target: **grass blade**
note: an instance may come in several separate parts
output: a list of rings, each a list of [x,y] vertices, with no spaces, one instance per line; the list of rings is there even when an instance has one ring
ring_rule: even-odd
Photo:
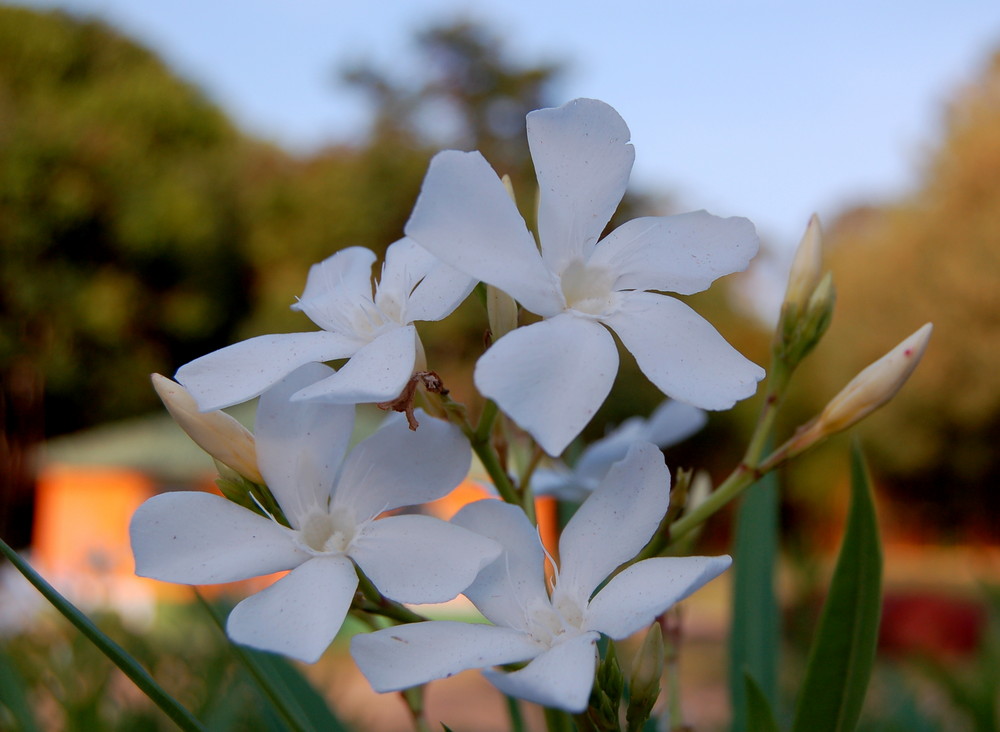
[[[851,505],[841,550],[810,655],[805,678],[798,700],[792,732],[849,732],[856,728],[870,678],[876,650],[881,609],[882,552],[870,480],[859,445],[855,444],[852,450],[851,489]]]
[[[83,613],[57,591],[8,545],[0,538],[0,551],[27,580],[68,620],[127,676],[135,683],[137,687],[183,730],[201,732],[205,729],[194,716],[161,687],[143,667],[119,645],[104,633]]]

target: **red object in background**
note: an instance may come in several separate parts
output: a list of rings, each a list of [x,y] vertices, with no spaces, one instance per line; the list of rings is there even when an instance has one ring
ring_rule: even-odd
[[[884,598],[879,643],[880,650],[888,654],[903,655],[926,655],[941,661],[970,655],[980,644],[987,620],[986,611],[982,604],[972,599],[956,598],[928,592],[889,594]]]

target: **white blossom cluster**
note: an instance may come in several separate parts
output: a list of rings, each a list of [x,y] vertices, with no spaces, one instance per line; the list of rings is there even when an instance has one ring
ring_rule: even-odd
[[[506,694],[571,711],[585,710],[594,680],[598,637],[625,638],[729,567],[730,557],[654,557],[630,564],[655,533],[668,508],[670,475],[658,446],[679,440],[701,426],[704,409],[724,409],[753,393],[764,372],[733,349],[705,319],[665,291],[685,295],[704,290],[718,277],[744,269],[759,247],[753,226],[744,218],[717,218],[704,212],[634,219],[600,238],[625,193],[634,157],[627,126],[615,110],[600,101],[582,99],[527,115],[527,133],[539,185],[537,233],[530,232],[500,179],[479,153],[444,151],[433,159],[403,238],[389,247],[378,284],[372,289],[373,252],[353,246],[312,267],[305,290],[296,304],[321,330],[255,337],[192,361],[175,375],[205,413],[260,396],[253,442],[259,473],[281,511],[254,510],[209,493],[179,492],[158,495],[138,509],[130,529],[138,574],[167,581],[194,584],[225,582],[290,570],[281,580],[238,604],[229,617],[227,631],[234,641],[311,662],[321,657],[356,601],[360,581],[397,603],[439,603],[464,593],[491,624],[434,621],[405,623],[355,637],[350,652],[378,691],[398,690],[477,667]],[[539,319],[501,335],[478,359],[475,386],[554,459],[576,438],[606,399],[618,370],[617,337],[652,383],[673,399],[648,422],[631,422],[586,450],[572,469],[557,462],[536,474],[537,490],[584,501],[560,536],[555,580],[547,584],[538,532],[520,507],[491,498],[468,505],[450,521],[393,511],[441,498],[467,477],[471,458],[470,442],[457,425],[420,412],[416,431],[396,414],[368,438],[349,450],[356,403],[394,401],[427,364],[414,322],[445,319],[480,281],[502,291]],[[349,358],[338,371],[323,363]],[[525,664],[513,671],[495,668],[510,663]]]

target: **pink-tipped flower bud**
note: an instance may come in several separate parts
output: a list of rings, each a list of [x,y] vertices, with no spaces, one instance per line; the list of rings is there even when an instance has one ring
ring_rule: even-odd
[[[907,380],[921,359],[928,343],[932,330],[932,323],[927,323],[889,352],[863,370],[839,393],[825,407],[818,420],[829,434],[843,430],[853,425],[893,398]]]
[[[195,400],[183,386],[159,374],[151,374],[151,380],[154,388],[174,420],[197,444],[211,456],[253,483],[263,484],[264,480],[257,466],[254,436],[236,420],[220,410],[203,413],[199,411]]]

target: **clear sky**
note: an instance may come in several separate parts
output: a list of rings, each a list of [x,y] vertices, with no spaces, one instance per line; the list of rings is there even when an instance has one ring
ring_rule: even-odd
[[[578,96],[601,98],[616,107],[629,124],[638,153],[633,180],[640,186],[673,194],[682,207],[753,218],[765,239],[786,250],[795,243],[813,210],[828,218],[852,203],[898,195],[911,185],[931,144],[938,138],[944,102],[960,83],[975,77],[993,49],[1000,48],[1000,0],[796,2],[792,0],[626,0],[591,2],[584,0],[371,0],[30,0],[29,5],[66,8],[104,18],[160,54],[181,75],[198,84],[247,131],[303,153],[356,135],[367,112],[359,95],[336,84],[334,70],[348,60],[369,56],[404,75],[417,58],[409,41],[414,30],[461,15],[485,21],[509,38],[512,50],[524,60],[564,59],[571,69],[557,93],[559,103]]]

